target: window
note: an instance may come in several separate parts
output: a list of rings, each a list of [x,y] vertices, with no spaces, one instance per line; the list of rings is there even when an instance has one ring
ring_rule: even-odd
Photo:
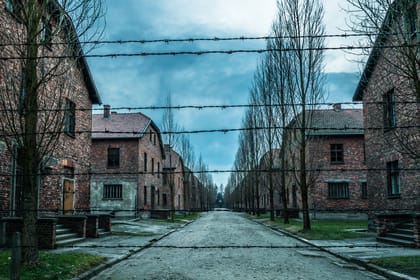
[[[344,161],[344,157],[343,144],[331,144],[330,149],[331,147],[331,163],[343,163]]]
[[[164,193],[163,192],[162,197],[163,206],[167,206],[167,195],[168,194]]]
[[[346,182],[342,182],[338,183],[328,183],[328,198],[331,199],[348,199],[349,197],[349,184]]]
[[[108,168],[119,168],[120,166],[120,149],[118,148],[108,148],[108,157],[107,164]]]
[[[398,161],[387,162],[387,181],[388,195],[392,197],[399,196],[400,194],[400,178],[398,165]]]
[[[157,165],[157,177],[160,178],[160,162],[158,162]]]
[[[405,22],[406,26],[406,31],[409,38],[409,39],[413,39],[416,37],[417,29],[417,23],[418,17],[417,19],[416,3],[413,3],[415,1],[410,1],[411,3],[407,3],[408,6],[406,8]]]
[[[148,168],[147,167],[147,153],[144,153],[144,172],[147,172]]]
[[[361,185],[361,197],[362,199],[366,199],[368,198],[367,189],[367,182],[362,182]]]
[[[120,184],[105,184],[104,186],[103,199],[116,200],[121,200],[122,198],[122,185]]]
[[[156,144],[156,134],[154,134],[154,139],[153,140],[155,146]]]
[[[151,129],[149,133],[150,138],[150,142],[152,142],[153,137],[153,133]]]
[[[6,0],[6,10],[10,12],[16,19],[20,20],[21,18],[22,5],[19,1],[13,0]]]
[[[395,96],[394,89],[392,89],[392,90],[385,94],[383,98],[384,110],[384,125],[385,129],[391,129],[396,127],[397,123],[396,119],[396,115]]]
[[[157,204],[159,207],[160,203],[160,191],[158,188],[157,193]]]
[[[151,161],[151,170],[153,176],[154,174],[154,158],[152,158]]]
[[[41,40],[42,43],[49,49],[53,48],[52,47],[52,26],[50,22],[44,17],[42,20]]]
[[[65,106],[64,127],[64,133],[70,136],[75,137],[75,132],[76,116],[75,107],[76,109],[75,103],[67,99],[66,102]]]
[[[147,205],[147,186],[144,186],[144,199],[143,204],[144,206]]]

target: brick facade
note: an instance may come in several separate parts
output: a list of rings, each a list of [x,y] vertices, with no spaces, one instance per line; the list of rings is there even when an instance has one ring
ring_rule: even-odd
[[[110,112],[110,106],[105,106],[104,115],[93,115],[93,126],[98,133],[93,135],[92,158],[91,156],[92,170],[91,206],[95,213],[111,213],[117,216],[136,216],[141,211],[149,211],[153,209],[162,209],[161,195],[162,191],[162,175],[164,154],[160,131],[150,118],[140,113],[119,114]],[[104,189],[110,185],[121,185],[122,193],[117,197],[107,197]],[[118,149],[118,166],[109,166],[108,159],[109,149]],[[132,133],[139,130],[138,134]],[[114,133],[105,133],[109,131]]]
[[[165,145],[165,153],[166,155],[164,163],[164,172],[163,176],[165,177],[164,181],[163,190],[166,195],[167,193],[168,201],[168,205],[165,205],[167,209],[181,210],[185,210],[185,202],[187,194],[184,183],[184,167],[182,159],[179,154],[169,147],[169,145]],[[173,199],[171,196],[173,190]],[[172,206],[172,199],[174,204]]]
[[[368,202],[365,189],[366,177],[366,171],[364,147],[364,140],[362,118],[362,111],[355,109],[344,109],[338,108],[334,110],[318,110],[313,112],[311,129],[307,131],[309,136],[306,149],[306,163],[308,190],[308,204],[312,218],[362,218],[366,217]],[[299,150],[290,147],[296,147],[295,138],[292,133],[286,142],[286,186],[288,209],[302,209],[302,204],[299,184],[295,178],[294,169],[300,170],[295,164],[299,162]]]
[[[370,212],[369,217],[371,228],[375,227],[375,222],[380,215],[400,215],[402,221],[406,215],[415,214],[420,208],[420,163],[419,159],[420,151],[420,107],[418,93],[404,72],[398,72],[404,68],[402,56],[400,49],[388,48],[383,49],[375,47],[372,51],[354,96],[354,101],[363,101],[364,107],[364,122],[366,129],[366,162],[368,170],[367,178],[369,206]],[[378,37],[376,44],[392,44],[401,42],[401,38],[388,35],[384,33],[393,33],[393,27],[386,21],[383,26],[388,30]],[[418,40],[418,32],[410,38]],[[417,12],[420,8],[417,3]],[[417,29],[419,24],[417,16]],[[418,66],[418,56],[416,62]]]
[[[62,104],[67,100],[73,102],[75,106],[75,119],[74,136],[69,136],[62,132],[51,153],[47,166],[40,178],[39,196],[38,207],[42,216],[59,214],[63,212],[65,195],[64,190],[64,180],[71,181],[74,186],[73,192],[68,194],[67,198],[71,195],[73,203],[69,203],[68,213],[83,212],[89,208],[89,195],[90,179],[89,181],[91,139],[90,135],[91,127],[91,108],[93,103],[98,104],[100,100],[84,57],[79,59],[65,59],[58,64],[58,72],[65,74],[48,81],[39,88],[39,107],[46,109],[63,109],[57,105]],[[17,166],[14,157],[15,149],[10,138],[2,137],[0,143],[0,216],[19,215],[15,210],[18,206],[19,196],[18,184],[20,178],[16,176]],[[5,1],[0,1],[0,20],[2,24],[2,32],[19,35],[22,31],[22,26],[17,20],[5,7]],[[3,68],[8,72],[1,72],[0,86],[2,92],[6,92],[7,88],[5,76],[15,78],[16,83],[20,82],[21,71],[19,63],[15,60],[7,61],[1,61]],[[76,45],[76,50],[65,49],[65,44],[61,45],[52,45],[48,51],[48,55],[62,55],[70,52],[78,53],[81,47]],[[40,125],[58,123],[57,121],[48,119],[52,113],[45,110],[40,110],[38,121]],[[13,54],[15,50],[3,48],[0,53],[7,55]],[[10,99],[10,109],[16,109],[17,102]],[[51,66],[41,62],[44,73]],[[58,127],[59,131],[64,131],[64,127]],[[1,116],[0,121],[5,120],[5,116]],[[57,35],[53,40],[57,41],[59,39]],[[43,132],[49,128],[44,128]]]

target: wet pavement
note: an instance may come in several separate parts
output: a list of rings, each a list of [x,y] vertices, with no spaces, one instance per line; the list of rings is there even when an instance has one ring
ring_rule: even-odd
[[[86,240],[69,247],[53,250],[54,253],[75,252],[82,252],[102,256],[107,259],[105,263],[79,276],[78,279],[89,279],[102,271],[130,258],[134,255],[157,244],[162,240],[165,240],[175,232],[186,233],[190,231],[190,226],[186,226],[181,224],[149,220],[139,220],[135,221],[113,221],[112,230],[114,234],[99,238]],[[420,249],[405,248],[377,242],[374,237],[368,237],[366,238],[354,239],[335,241],[337,240],[306,240],[298,237],[298,241],[306,245],[296,251],[303,256],[307,256],[319,254],[316,250],[311,249],[312,246],[321,252],[326,253],[330,253],[334,256],[342,260],[337,263],[342,266],[353,265],[361,266],[366,269],[377,272],[386,277],[397,279],[416,279],[387,270],[378,268],[369,264],[368,259],[392,256],[403,256],[420,255]],[[276,229],[279,234],[291,235],[285,232],[280,232]],[[203,216],[209,215],[204,212]]]

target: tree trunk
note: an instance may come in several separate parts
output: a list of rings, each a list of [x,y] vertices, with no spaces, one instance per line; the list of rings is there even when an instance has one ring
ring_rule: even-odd
[[[28,37],[26,50],[27,56],[26,63],[23,68],[24,82],[23,88],[25,93],[24,106],[24,129],[22,153],[23,179],[23,203],[24,209],[23,213],[22,252],[22,262],[27,265],[35,265],[38,261],[37,223],[38,213],[38,186],[39,160],[37,152],[37,139],[38,107],[38,101],[37,84],[38,80],[37,71],[37,64],[38,46],[36,40],[37,36],[38,24],[36,17],[29,17],[33,21],[28,24]]]

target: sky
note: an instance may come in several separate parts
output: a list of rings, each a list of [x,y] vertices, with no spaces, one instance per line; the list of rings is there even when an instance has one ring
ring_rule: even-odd
[[[127,107],[134,108],[166,105],[166,97],[170,94],[173,106],[192,105],[229,105],[246,104],[255,70],[263,55],[254,53],[249,54],[225,54],[166,56],[141,56],[102,58],[89,58],[88,63],[103,103],[115,108]],[[277,12],[275,0],[106,0],[106,24],[102,40],[141,40],[162,39],[266,36],[270,34],[271,26]],[[138,44],[102,44],[88,54],[100,54],[189,51],[247,49],[260,49],[265,47],[265,41],[245,41],[229,42],[202,42]],[[360,65],[350,61],[348,55],[341,51],[327,51],[325,61],[326,83],[325,87],[329,102],[350,102],[358,81]],[[238,146],[238,133],[200,133],[188,134],[197,158],[201,156],[209,170],[231,170]],[[245,109],[185,109],[173,111],[175,122],[187,131],[240,128]],[[340,0],[324,0],[326,34],[341,34],[346,27],[345,23],[346,15],[340,7],[346,1]],[[163,110],[141,110],[161,128]],[[215,173],[211,175],[216,185],[227,184],[229,173]],[[326,42],[327,46],[341,46],[351,44],[340,39],[331,39]]]

